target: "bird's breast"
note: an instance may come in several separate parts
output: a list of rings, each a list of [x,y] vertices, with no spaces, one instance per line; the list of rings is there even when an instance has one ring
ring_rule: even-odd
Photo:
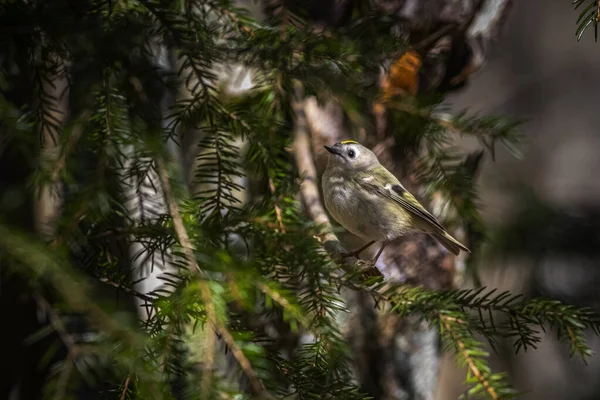
[[[346,229],[355,235],[368,240],[381,240],[386,239],[391,240],[407,234],[413,230],[411,215],[398,204],[375,193],[370,192],[359,187],[356,183],[341,176],[324,175],[323,191],[326,208],[333,218]]]
[[[378,218],[376,206],[374,202],[367,199],[363,198],[359,189],[354,187],[351,181],[346,180],[341,177],[329,177],[325,178],[323,184],[324,200],[327,210],[336,221],[346,229],[355,235],[370,240],[380,240],[385,238],[379,228],[380,222]]]

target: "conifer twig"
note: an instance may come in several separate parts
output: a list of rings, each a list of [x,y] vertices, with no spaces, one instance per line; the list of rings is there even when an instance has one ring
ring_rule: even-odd
[[[219,332],[222,337],[231,350],[234,356],[247,377],[254,392],[264,398],[272,398],[258,377],[250,362],[226,327],[217,320],[210,288],[207,281],[201,280],[198,282],[201,296],[205,304],[208,323],[215,331]],[[175,232],[177,239],[181,246],[187,262],[187,267],[190,272],[201,271],[194,254],[194,248],[186,229],[172,190],[166,168],[163,161],[157,157],[156,162],[157,171],[169,212],[172,219]],[[210,371],[204,371],[205,373],[210,374]],[[211,381],[203,381],[206,383]]]
[[[498,400],[499,396],[494,388],[480,370],[477,366],[474,361],[462,340],[456,336],[448,320],[449,317],[443,315],[439,315],[440,319],[446,330],[450,333],[458,349],[462,354],[468,367],[471,372],[477,379],[485,390],[489,395],[491,399]]]

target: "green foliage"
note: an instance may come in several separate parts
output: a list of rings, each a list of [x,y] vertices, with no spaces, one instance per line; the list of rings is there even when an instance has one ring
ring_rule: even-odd
[[[74,395],[78,385],[108,384],[113,397],[143,399],[276,397],[350,399],[366,398],[352,372],[353,355],[344,336],[339,316],[347,312],[340,289],[362,290],[388,303],[400,317],[415,315],[440,328],[445,344],[467,368],[470,393],[505,399],[514,394],[504,375],[491,373],[479,334],[493,344],[502,338],[513,339],[516,349],[534,347],[540,340],[539,326],[549,327],[570,344],[572,354],[586,358],[591,352],[583,339],[586,328],[598,333],[599,318],[590,311],[547,300],[520,300],[507,294],[465,291],[439,292],[384,282],[368,284],[352,274],[343,275],[315,237],[318,231],[298,207],[299,176],[288,148],[292,145],[294,82],[301,81],[308,95],[339,99],[355,129],[374,125],[370,112],[382,61],[405,50],[406,42],[388,33],[393,20],[374,11],[366,2],[355,10],[356,22],[338,31],[317,33],[306,24],[301,6],[264,23],[256,22],[227,0],[171,2],[167,0],[69,2],[15,1],[3,3],[0,21],[4,34],[0,60],[0,130],[3,140],[32,154],[31,192],[42,186],[61,191],[61,206],[50,241],[26,235],[16,226],[0,222],[0,261],[7,270],[28,279],[30,293],[48,316],[49,326],[37,336],[56,332],[69,353],[48,382],[47,395],[59,398]],[[439,116],[440,95],[390,103],[393,136],[415,154],[424,147],[427,155],[420,161],[423,183],[449,198],[461,219],[482,229],[469,157],[450,151],[449,131],[476,137],[493,154],[496,143],[515,143],[515,124],[493,117]],[[254,87],[243,97],[230,96],[217,84],[217,66],[223,63],[240,63],[253,72]],[[194,187],[180,180],[177,152],[186,135],[196,135]],[[134,267],[150,264],[174,267],[159,276],[164,286],[149,293],[138,293]],[[102,294],[109,288],[145,303],[151,312],[137,316],[117,307]],[[63,76],[68,82],[68,106],[64,123],[57,119],[59,97],[52,84]],[[234,377],[221,371],[224,352],[236,366]],[[307,343],[286,345],[290,333],[312,338]],[[84,322],[84,334],[66,322],[73,313]],[[48,131],[57,147],[39,140]],[[240,191],[253,193],[248,202],[240,202]],[[170,95],[176,98],[168,107],[163,104]]]
[[[590,26],[594,26],[594,38],[596,42],[598,38],[598,25],[600,12],[599,11],[599,5],[597,0],[573,0],[572,2],[574,9],[580,11],[576,23],[578,26],[576,31],[576,35],[578,42],[582,38],[584,33]]]

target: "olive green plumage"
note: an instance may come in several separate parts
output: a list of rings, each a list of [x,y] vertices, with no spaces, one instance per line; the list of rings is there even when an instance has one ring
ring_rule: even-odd
[[[336,221],[352,233],[370,242],[364,247],[355,252],[347,254],[356,255],[376,241],[383,240],[383,245],[373,261],[377,259],[388,242],[397,238],[413,232],[424,232],[429,234],[455,255],[459,254],[460,250],[469,251],[466,247],[451,236],[432,214],[423,207],[412,194],[407,191],[393,174],[381,165],[373,152],[355,141],[343,141],[331,146],[324,146],[330,154],[327,167],[322,180],[322,185],[326,208]]]

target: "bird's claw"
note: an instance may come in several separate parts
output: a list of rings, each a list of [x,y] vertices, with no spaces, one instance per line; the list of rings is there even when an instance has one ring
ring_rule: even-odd
[[[360,267],[362,275],[368,277],[383,277],[383,275],[379,269],[376,266],[375,260],[371,260],[367,261],[363,260],[358,260],[358,264]]]

